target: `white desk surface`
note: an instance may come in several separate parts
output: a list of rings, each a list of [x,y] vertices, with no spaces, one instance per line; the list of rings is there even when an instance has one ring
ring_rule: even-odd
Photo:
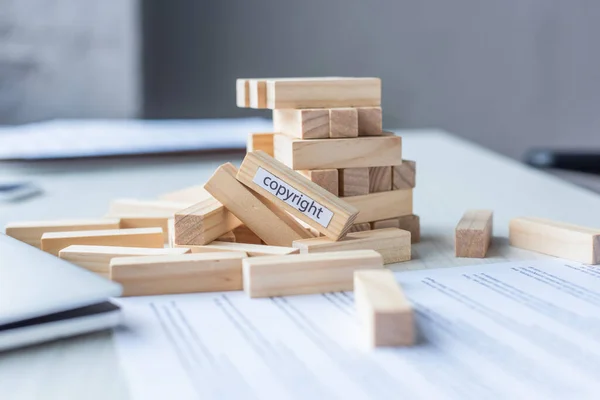
[[[488,263],[516,259],[531,259],[545,257],[534,253],[511,248],[507,244],[508,222],[511,217],[522,215],[541,216],[591,226],[600,226],[600,196],[541,172],[526,167],[494,153],[438,131],[398,132],[404,137],[404,158],[417,160],[417,184],[414,201],[415,213],[421,216],[422,242],[413,247],[413,260],[393,266],[396,270]],[[230,160],[238,165],[242,158],[240,154],[231,154],[142,159],[42,163],[35,165],[0,165],[0,173],[27,176],[44,187],[45,195],[21,203],[0,205],[0,226],[10,221],[101,216],[107,211],[110,200],[118,197],[139,198],[153,198],[160,194],[204,182],[219,164]],[[122,372],[110,333],[93,334],[0,354],[0,398],[15,400],[40,398],[51,399],[83,398],[88,399],[128,399],[128,386]],[[494,242],[485,260],[454,258],[453,228],[467,208],[488,208],[494,210]]]

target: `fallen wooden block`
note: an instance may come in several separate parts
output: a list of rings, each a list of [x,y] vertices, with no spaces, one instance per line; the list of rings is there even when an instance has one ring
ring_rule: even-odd
[[[381,255],[371,250],[356,250],[329,253],[303,254],[283,256],[249,258],[243,260],[243,283],[244,291],[252,298],[334,292],[353,289],[353,272],[360,269],[384,268]]]
[[[192,205],[211,197],[209,193],[204,189],[203,185],[196,185],[188,187],[172,192],[166,193],[160,196],[159,195],[159,200],[170,202],[181,203],[185,204]]]
[[[51,232],[82,231],[108,229],[118,229],[120,220],[115,218],[106,219],[85,219],[63,220],[33,221],[24,221],[8,223],[5,227],[6,236],[7,235],[37,248],[41,248],[41,238],[44,233]]]
[[[163,233],[164,242],[169,244],[169,220],[173,218],[165,217],[153,217],[134,216],[130,217],[121,217],[120,220],[119,229],[146,228],[158,227],[162,229]]]
[[[274,134],[274,154],[276,159],[294,170],[307,170],[337,168],[353,168],[397,165],[402,162],[402,137],[392,135],[361,137],[350,140],[346,138],[334,139],[313,139],[309,140],[295,139],[282,134]]]
[[[329,138],[330,132],[330,123],[329,110],[325,109],[278,109],[273,111],[273,123],[274,131],[290,136],[302,139],[308,139]],[[258,151],[263,149],[254,149]]]
[[[370,185],[369,168],[347,168],[339,170],[339,195],[345,197],[369,194]]]
[[[358,132],[359,136],[375,136],[382,135],[382,112],[381,107],[357,107],[358,127]]]
[[[385,166],[381,167],[368,167],[369,179],[369,193],[374,193],[390,191],[392,190],[392,166]]]
[[[143,256],[148,256],[169,255],[190,253],[190,248],[149,248],[131,247],[109,246],[85,245],[71,245],[59,251],[59,257],[74,264],[105,277],[109,276],[110,268],[109,270],[110,261],[114,258],[120,257]]]
[[[415,161],[407,160],[403,160],[402,164],[393,166],[392,171],[392,190],[400,190],[414,188],[416,185],[416,165]]]
[[[382,220],[412,214],[413,212],[413,200],[412,189],[399,190],[386,192],[375,193],[359,196],[345,197],[342,199],[360,211],[354,222],[359,223]]]
[[[352,226],[348,231],[348,233],[366,231],[371,230],[371,226],[369,222],[365,223],[353,224]]]
[[[263,151],[272,156],[273,156],[273,139],[274,133],[250,133],[248,137],[247,148],[247,152],[250,152],[259,150]]]
[[[329,137],[334,138],[353,138],[358,137],[358,114],[356,108],[331,108],[329,111],[329,120],[330,128]]]
[[[600,229],[585,227],[573,224],[539,218],[527,217],[520,217],[511,219],[509,226],[509,245],[516,247],[587,264],[600,264]]]
[[[358,316],[361,321],[368,344],[373,347],[386,346],[409,346],[415,344],[415,323],[412,308],[403,293],[393,274],[390,270],[362,270],[354,272],[354,296],[356,309]]]
[[[42,234],[41,243],[41,249],[51,254],[58,255],[59,251],[71,245],[91,245],[110,246],[133,247],[160,248],[164,247],[163,233],[161,228],[137,228],[131,229],[95,230],[67,232],[50,232]]]
[[[163,217],[172,218],[176,212],[188,207],[192,204],[188,202],[177,202],[158,200],[117,199],[111,202],[109,210],[106,216],[110,218],[139,216],[150,217]]]
[[[293,254],[299,254],[299,249],[292,247],[260,245],[241,243],[232,243],[215,241],[207,245],[201,246],[188,246],[192,253],[204,253],[225,252],[229,251],[246,253],[249,257],[268,256],[277,256]]]
[[[318,185],[336,196],[340,195],[339,194],[339,174],[337,169],[320,169],[318,170],[304,170],[296,171],[300,173],[312,182]]]
[[[490,210],[468,210],[463,216],[457,225],[455,231],[455,253],[456,257],[480,258],[484,258],[486,254],[492,238],[493,220],[493,212]]]
[[[178,255],[113,258],[110,263],[110,279],[121,284],[123,288],[123,296],[138,296],[185,293],[230,291],[242,289],[242,260],[247,256],[243,253],[228,252],[227,253],[188,254]]]
[[[250,107],[250,98],[249,79],[236,79],[236,103],[237,107],[246,108]]]
[[[252,230],[243,224],[233,230],[233,235],[234,233],[236,243],[241,243],[261,245],[262,241]]]
[[[244,159],[237,175],[238,180],[266,198],[270,202],[293,215],[332,239],[342,238],[355,220],[357,210],[324,189],[284,165],[263,152],[253,152],[247,154]],[[247,224],[254,231],[262,237],[256,229]],[[279,236],[282,232],[274,232]]]

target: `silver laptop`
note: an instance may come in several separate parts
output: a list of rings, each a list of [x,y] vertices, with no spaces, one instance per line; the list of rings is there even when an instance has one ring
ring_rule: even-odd
[[[33,247],[0,233],[0,351],[17,347],[113,327],[120,322],[120,311],[117,306],[108,301],[109,297],[120,295],[122,290],[119,285]]]

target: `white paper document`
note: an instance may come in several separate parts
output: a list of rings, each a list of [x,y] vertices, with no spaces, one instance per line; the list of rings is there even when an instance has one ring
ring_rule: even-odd
[[[243,292],[232,292],[129,298],[117,300],[124,309],[125,325],[116,335],[117,346],[133,399],[517,399],[600,399],[600,268],[559,260],[528,261],[397,273],[396,276],[414,307],[419,329],[419,343],[414,347],[369,349],[365,346],[350,291],[318,295],[249,299]]]

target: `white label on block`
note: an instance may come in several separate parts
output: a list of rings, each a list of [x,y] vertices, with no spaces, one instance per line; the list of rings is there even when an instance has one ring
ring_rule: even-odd
[[[327,208],[289,185],[271,173],[259,167],[252,181],[259,186],[294,208],[324,227],[328,226],[333,216],[333,212]]]

